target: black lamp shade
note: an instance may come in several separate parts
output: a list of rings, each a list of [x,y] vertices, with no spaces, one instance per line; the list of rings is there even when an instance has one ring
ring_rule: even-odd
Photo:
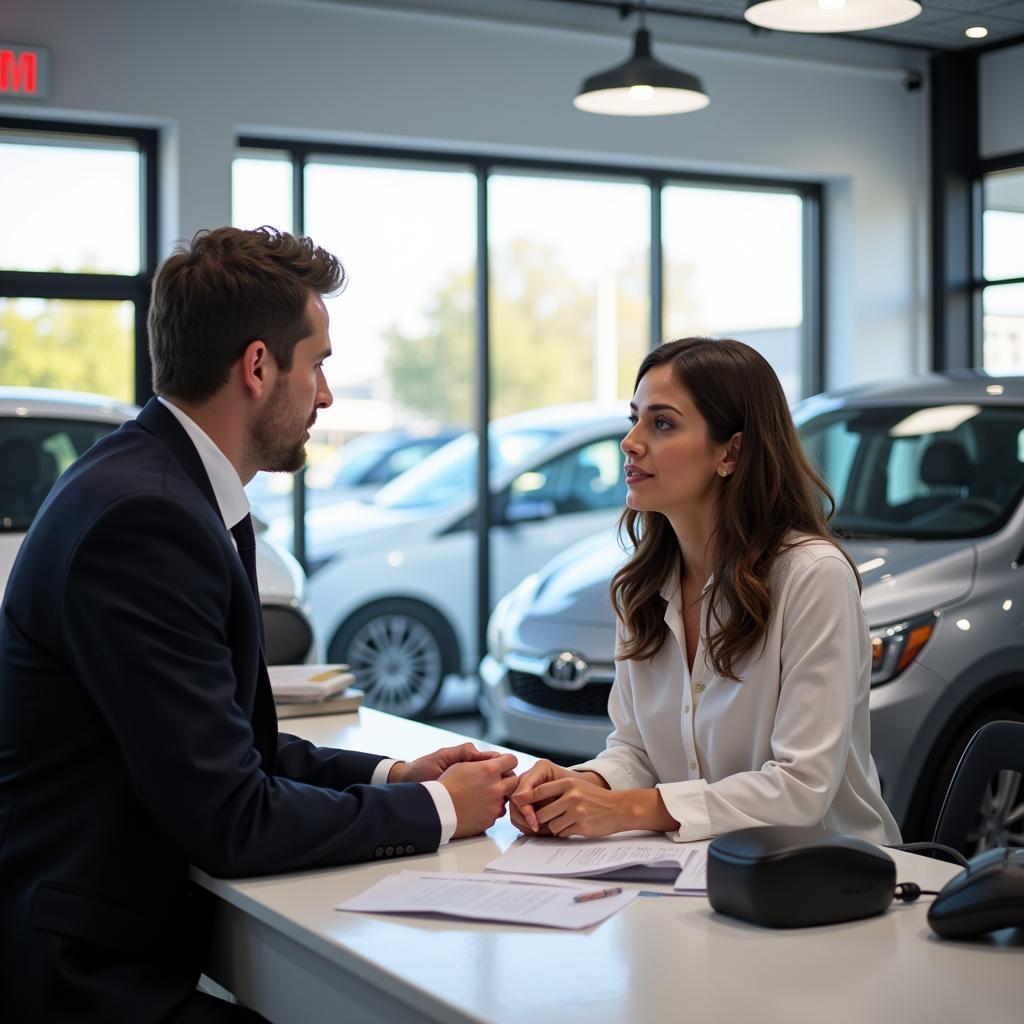
[[[646,116],[693,111],[708,105],[709,100],[698,77],[694,75],[661,62],[652,55],[649,31],[640,28],[635,34],[633,55],[623,63],[585,79],[574,102],[577,107],[590,112],[629,116]]]

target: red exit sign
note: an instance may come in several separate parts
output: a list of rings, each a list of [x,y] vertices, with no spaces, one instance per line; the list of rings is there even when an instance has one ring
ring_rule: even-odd
[[[49,52],[43,48],[0,43],[0,98],[20,98],[43,99],[48,98],[49,86]]]

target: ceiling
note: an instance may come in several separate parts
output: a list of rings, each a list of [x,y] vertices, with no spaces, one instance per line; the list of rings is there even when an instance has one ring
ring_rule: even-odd
[[[1024,0],[921,0],[923,11],[919,16],[907,22],[887,28],[853,34],[846,38],[864,38],[941,51],[969,49],[1024,35]],[[747,24],[743,17],[748,0],[650,0],[647,6],[652,16],[652,24],[669,15],[688,15]],[[593,7],[603,5],[613,10],[637,6],[633,3],[624,4],[616,0],[548,0],[552,2]],[[965,37],[964,29],[980,25],[985,26],[990,33],[985,39],[973,40]]]

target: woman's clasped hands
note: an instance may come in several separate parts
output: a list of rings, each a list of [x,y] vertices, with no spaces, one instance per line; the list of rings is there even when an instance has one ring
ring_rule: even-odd
[[[531,768],[520,776],[518,786],[509,799],[511,823],[523,833],[567,837],[572,835],[592,837],[603,836],[635,827],[632,821],[631,790],[611,791],[602,777],[596,773],[571,771],[542,758]]]

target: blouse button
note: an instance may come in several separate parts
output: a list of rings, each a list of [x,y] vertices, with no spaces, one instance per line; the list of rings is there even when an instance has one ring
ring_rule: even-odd
[[[696,770],[698,767],[698,763],[694,760],[689,761],[689,766],[691,770]]]
[[[702,693],[705,689],[705,684],[701,683],[696,683],[694,688],[697,693]]]
[[[690,710],[690,706],[689,705],[685,705],[683,711],[684,709],[684,714],[689,714]]]

